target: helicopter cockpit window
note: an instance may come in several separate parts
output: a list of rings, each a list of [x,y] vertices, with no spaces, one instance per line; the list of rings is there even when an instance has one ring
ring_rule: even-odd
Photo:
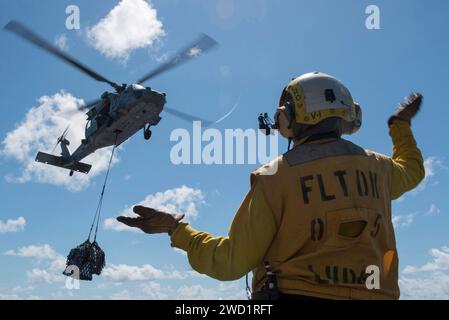
[[[86,124],[86,129],[89,129],[92,125],[92,121],[90,120],[88,120]]]

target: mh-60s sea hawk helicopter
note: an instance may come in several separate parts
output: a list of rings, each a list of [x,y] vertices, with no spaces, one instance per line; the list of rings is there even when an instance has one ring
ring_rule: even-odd
[[[18,35],[48,52],[77,68],[97,81],[108,83],[114,88],[116,92],[105,92],[99,99],[83,105],[79,109],[88,109],[85,136],[78,148],[71,154],[68,148],[69,142],[66,138],[67,128],[56,142],[61,145],[61,157],[42,152],[37,152],[36,161],[70,170],[70,176],[76,171],[88,174],[92,165],[80,162],[84,158],[98,149],[110,146],[118,146],[139,130],[143,129],[145,139],[150,139],[151,135],[150,127],[158,124],[161,119],[160,113],[164,110],[173,115],[188,121],[200,120],[210,126],[211,122],[165,106],[166,101],[165,94],[153,90],[149,87],[143,87],[142,83],[191,59],[218,45],[215,40],[204,34],[197,40],[176,54],[170,59],[131,85],[118,84],[109,80],[95,72],[78,61],[60,50],[22,24],[16,21],[10,21],[4,28]]]

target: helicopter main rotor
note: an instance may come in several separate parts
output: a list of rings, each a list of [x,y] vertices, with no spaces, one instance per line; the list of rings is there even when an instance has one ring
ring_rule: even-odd
[[[111,81],[92,70],[74,58],[64,53],[46,40],[41,37],[35,33],[30,29],[24,25],[16,21],[12,20],[3,28],[16,34],[35,45],[59,58],[75,67],[89,76],[94,79],[101,82],[107,83],[115,89],[119,91],[122,86],[112,81]]]
[[[69,55],[63,52],[55,46],[18,21],[12,20],[4,26],[4,29],[14,33],[19,36],[51,54],[76,68],[95,80],[109,84],[118,92],[122,91],[126,88],[125,84],[121,85],[106,78],[101,75]],[[195,58],[218,45],[217,41],[205,34],[201,34],[200,37],[181,50],[180,50],[164,63],[159,66],[135,82],[141,84],[182,64]],[[213,122],[167,107],[163,107],[167,112],[177,117],[187,121],[200,120],[209,125]],[[80,110],[88,109],[101,101],[101,99],[96,99],[85,104],[79,107]]]
[[[199,38],[187,46],[183,49],[179,51],[164,63],[152,71],[148,73],[136,82],[138,84],[144,83],[150,79],[155,77],[170,70],[175,67],[180,65],[188,61],[197,57],[204,52],[208,51],[214,47],[218,44],[214,39],[205,34],[201,34]]]

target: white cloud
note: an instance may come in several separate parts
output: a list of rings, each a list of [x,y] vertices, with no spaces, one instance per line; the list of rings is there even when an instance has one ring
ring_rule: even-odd
[[[56,37],[54,42],[57,47],[63,51],[67,51],[69,48],[67,42],[68,40],[66,34],[62,33]]]
[[[408,265],[403,270],[399,282],[402,294],[402,298],[409,299],[449,299],[449,247],[443,247],[439,248],[434,248],[430,250],[430,254],[433,260],[421,266],[414,266]]]
[[[103,269],[102,276],[106,279],[113,282],[136,281],[141,281],[161,279],[182,279],[186,277],[184,273],[174,270],[170,270],[166,271],[158,269],[149,264],[147,264],[140,266],[135,266],[123,264],[116,265],[112,264]]]
[[[110,298],[112,300],[140,300],[136,295],[131,293],[129,290],[126,289],[119,292],[112,294]]]
[[[220,283],[214,286],[205,286],[197,284],[191,285],[180,284],[176,282],[177,286],[163,285],[154,281],[150,281],[141,283],[131,289],[125,289],[112,294],[110,298],[126,300],[131,299],[136,300],[151,299],[192,300],[225,300],[246,299],[245,291],[242,285],[241,281],[236,281],[224,283]]]
[[[426,188],[430,181],[434,179],[436,175],[438,170],[445,169],[446,169],[446,166],[444,165],[442,160],[437,157],[433,156],[430,156],[424,160],[425,176],[424,180],[420,183],[418,187],[413,190],[412,193],[413,195],[417,195]]]
[[[155,299],[160,300],[165,299],[169,299],[169,294],[166,289],[166,288],[162,287],[159,283],[153,281],[149,281],[149,282],[142,284],[141,287],[143,293],[147,300],[148,299]]]
[[[7,233],[23,231],[25,227],[26,223],[26,221],[24,217],[20,216],[20,217],[14,220],[15,219],[9,219],[5,222],[4,223],[1,219],[0,222],[0,233]]]
[[[201,285],[194,285],[188,286],[184,285],[177,289],[176,299],[185,300],[192,300],[190,299],[199,300],[233,300],[240,299],[242,300],[247,298],[244,290],[240,286],[239,281],[234,281],[229,283],[221,283],[214,287],[205,287]]]
[[[23,247],[17,250],[18,251],[13,250],[9,250],[5,252],[5,255],[25,257],[29,257],[36,258],[42,260],[51,260],[56,259],[58,255],[56,251],[49,245],[47,244],[43,244],[45,245],[31,245]]]
[[[12,131],[8,132],[2,143],[1,156],[13,158],[22,164],[21,173],[17,176],[7,175],[7,181],[22,183],[33,181],[51,184],[64,187],[71,191],[79,191],[89,185],[90,179],[107,169],[111,148],[106,148],[98,150],[84,159],[82,161],[93,165],[89,174],[76,173],[70,178],[68,170],[35,162],[35,157],[38,151],[50,153],[53,149],[58,137],[69,124],[70,126],[67,137],[71,144],[71,153],[84,137],[86,115],[77,109],[84,101],[74,97],[69,93],[62,91],[51,96],[44,96],[38,99],[39,105],[30,109],[23,120]],[[118,162],[118,158],[114,156],[113,163]]]
[[[17,300],[21,298],[16,294],[6,294],[0,293],[0,300]]]
[[[410,226],[413,222],[416,214],[412,213],[411,214],[401,215],[393,215],[393,217],[392,221],[395,228],[404,227]]]
[[[35,288],[34,286],[30,286],[30,285],[24,287],[19,285],[20,286],[13,287],[11,291],[14,293],[18,293],[27,292],[33,291]]]
[[[57,252],[48,244],[44,244],[42,245],[31,245],[19,248],[18,250],[9,250],[4,253],[4,255],[11,256],[16,256],[36,259],[41,262],[45,262],[43,268],[34,268],[31,270],[26,271],[26,275],[29,280],[33,282],[45,282],[50,283],[63,280],[64,278],[61,273],[65,269],[66,263],[65,257]]]
[[[138,48],[151,47],[154,43],[165,35],[162,22],[157,18],[157,11],[149,2],[142,0],[121,0],[99,23],[88,29],[87,33],[89,40],[96,49],[107,57],[114,58],[126,61],[133,50]]]
[[[26,272],[26,275],[28,279],[34,283],[43,282],[50,283],[62,281],[64,280],[64,277],[61,272],[58,274],[54,272],[50,272],[44,269],[34,268],[33,269]]]
[[[426,158],[424,162],[425,172],[426,172],[425,177],[426,178],[430,178],[434,176],[435,176],[437,169],[445,168],[441,159],[438,158],[433,156],[429,156],[431,157]]]
[[[415,278],[404,276],[400,278],[399,283],[401,290],[401,299],[420,299],[430,299],[434,300],[438,299],[442,299],[446,300],[449,299],[449,276],[447,273],[435,272]]]
[[[166,190],[166,191],[148,195],[144,200],[138,203],[140,205],[153,208],[172,213],[183,213],[186,215],[185,219],[195,219],[198,215],[197,206],[204,203],[204,194],[201,190],[188,187],[183,185],[182,187]],[[117,231],[141,231],[136,228],[131,228],[119,222],[114,218],[107,218],[104,222],[104,228]],[[125,216],[135,216],[132,210],[133,206],[130,206],[118,215]]]
[[[426,215],[436,215],[440,213],[442,211],[433,203],[432,203],[429,208],[427,212],[426,211]]]
[[[406,266],[403,271],[404,274],[408,274],[418,272],[440,271],[449,270],[449,247],[444,247],[440,248],[434,248],[429,251],[433,259],[432,261],[427,263],[424,265],[419,267],[413,266]]]

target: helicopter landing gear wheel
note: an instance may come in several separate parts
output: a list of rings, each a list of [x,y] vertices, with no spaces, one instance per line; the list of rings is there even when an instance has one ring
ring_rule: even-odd
[[[145,140],[149,140],[151,138],[152,132],[150,129],[149,125],[147,128],[144,128],[144,138]]]
[[[73,176],[74,172],[72,169],[69,174],[69,176]]]

